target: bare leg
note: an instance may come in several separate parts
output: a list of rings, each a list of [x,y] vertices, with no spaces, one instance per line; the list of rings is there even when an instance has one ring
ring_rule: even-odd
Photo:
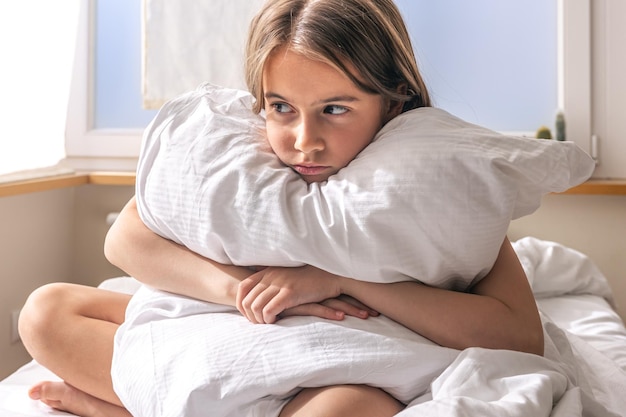
[[[86,417],[131,417],[113,391],[110,373],[112,361],[114,334],[122,321],[131,296],[83,286],[59,283],[43,286],[32,293],[21,312],[19,326],[20,335],[27,349],[35,360],[62,378],[66,382],[40,382],[31,388],[28,394],[52,407]],[[382,390],[364,385],[343,385],[329,387],[305,389],[290,401],[281,412],[280,417],[382,417],[395,415],[404,408],[399,402]]]
[[[391,417],[398,413],[404,408],[402,404],[383,390],[365,385],[340,385],[336,386],[304,389],[289,402],[280,413],[279,417]]]
[[[113,414],[104,412],[100,414],[94,410],[102,410],[102,405],[114,406],[121,412],[125,412],[119,399],[114,393],[110,374],[112,359],[114,334],[123,320],[130,296],[122,294],[79,285],[59,283],[45,285],[33,292],[28,299],[20,315],[19,327],[20,335],[28,351],[34,359],[63,379],[67,383],[41,383],[34,386],[30,392],[31,397],[40,399],[49,405],[56,404],[58,408],[72,412],[79,411],[84,416],[114,415],[127,416],[131,414]]]

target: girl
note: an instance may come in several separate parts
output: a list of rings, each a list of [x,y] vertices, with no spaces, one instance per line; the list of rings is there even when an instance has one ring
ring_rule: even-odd
[[[310,183],[324,181],[344,167],[370,142],[383,125],[403,111],[430,105],[429,96],[417,68],[409,37],[400,15],[392,0],[268,0],[251,24],[247,52],[246,70],[248,87],[257,100],[255,111],[266,110],[267,140],[280,160]],[[460,349],[477,346],[543,354],[543,332],[529,284],[509,241],[505,237],[493,270],[467,293],[447,291],[411,282],[376,284],[338,276],[307,266],[299,268],[266,268],[256,272],[246,268],[215,263],[152,233],[140,220],[134,198],[125,206],[106,237],[105,252],[108,259],[138,280],[153,287],[210,302],[236,306],[253,323],[271,323],[291,315],[308,315],[337,321],[349,315],[364,318],[381,313],[441,345]],[[130,416],[113,390],[110,373],[114,334],[124,318],[130,296],[71,284],[51,284],[34,291],[20,314],[20,335],[33,358],[60,376],[66,382],[41,382],[30,389],[30,396],[56,408],[84,416]],[[369,386],[342,385],[303,390],[284,405],[280,417],[326,415],[391,417],[404,407],[386,392]]]

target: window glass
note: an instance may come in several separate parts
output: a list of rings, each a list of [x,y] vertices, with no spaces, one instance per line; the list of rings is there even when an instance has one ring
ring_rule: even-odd
[[[94,128],[98,129],[115,128],[145,128],[157,112],[152,110],[144,110],[142,106],[141,83],[141,0],[107,0],[96,2],[96,18],[95,79],[95,101]]]
[[[65,156],[64,143],[64,133],[77,27],[79,1],[51,2],[47,0],[0,1],[0,46],[3,62],[0,68],[0,112],[2,123],[2,134],[0,138],[0,174],[39,169],[55,165]]]
[[[420,67],[436,106],[441,107],[469,121],[502,131],[535,131],[540,125],[553,126],[557,108],[557,1],[533,0],[500,1],[486,0],[396,0],[407,22],[415,47]],[[139,0],[108,0],[97,2],[96,93],[95,128],[144,128],[156,113],[141,108],[141,9]]]
[[[535,131],[540,125],[553,126],[557,108],[558,83],[557,62],[557,0],[523,0],[505,1],[483,0],[395,0],[407,21],[420,67],[435,104],[466,120],[500,131]]]

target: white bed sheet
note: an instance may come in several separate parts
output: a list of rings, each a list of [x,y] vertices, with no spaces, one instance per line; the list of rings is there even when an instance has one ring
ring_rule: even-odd
[[[539,296],[537,301],[543,315],[547,317],[560,328],[580,339],[621,368],[620,372],[626,371],[626,327],[607,299],[603,296],[588,294],[560,294],[556,296]],[[32,360],[0,383],[0,417],[47,416],[53,415],[68,416],[73,415],[53,410],[28,398],[26,393],[29,386],[38,381],[45,380],[58,379],[55,375]],[[104,286],[110,289],[116,289],[123,292],[132,292],[137,286],[137,282],[129,278],[118,278],[105,281]],[[549,290],[542,293],[549,294]]]

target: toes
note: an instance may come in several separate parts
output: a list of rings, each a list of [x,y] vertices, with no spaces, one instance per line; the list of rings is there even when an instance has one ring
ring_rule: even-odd
[[[38,383],[29,389],[28,394],[31,399],[35,400],[39,400],[45,404],[53,408],[62,408],[62,402],[67,390],[67,385],[62,382],[56,382],[44,381],[39,383]]]
[[[47,383],[45,382],[40,382],[32,386],[28,391],[28,395],[31,399],[36,400],[37,400],[41,399],[41,392],[42,386]]]

